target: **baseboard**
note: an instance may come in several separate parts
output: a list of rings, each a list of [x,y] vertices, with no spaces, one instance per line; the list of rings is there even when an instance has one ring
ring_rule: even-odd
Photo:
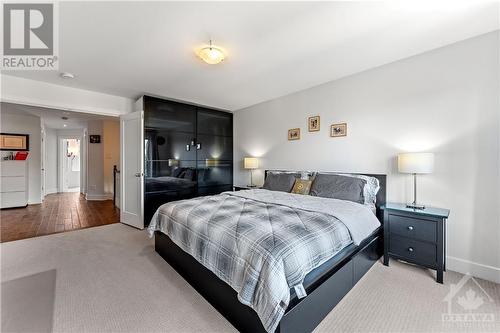
[[[58,189],[56,188],[49,188],[51,189],[46,189],[45,194],[46,195],[51,194],[58,193]]]
[[[101,194],[91,194],[87,193],[86,196],[86,200],[92,201],[96,201],[111,200],[112,198],[112,194],[107,193]]]
[[[449,256],[446,256],[446,269],[458,272],[464,274],[468,274],[479,278],[497,283],[500,283],[500,268],[473,262],[467,260]]]

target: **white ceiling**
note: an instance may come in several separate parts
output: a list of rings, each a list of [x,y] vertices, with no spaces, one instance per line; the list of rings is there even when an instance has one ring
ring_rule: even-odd
[[[133,98],[147,93],[230,110],[239,109],[401,59],[494,30],[499,29],[499,2],[467,1],[414,1],[367,2],[111,2],[60,2],[60,70],[74,73],[78,77],[73,80],[63,80],[53,71],[25,71],[8,73],[23,77]],[[201,62],[194,54],[194,49],[210,39],[228,50],[228,59],[220,65],[211,66]]]
[[[113,120],[118,121],[118,117],[112,117],[96,115],[71,111],[71,112],[56,109],[36,107],[25,105],[1,102],[0,107],[1,105],[1,113],[29,115],[33,116],[40,117],[45,126],[45,127],[55,129],[80,129],[87,128],[87,122],[90,120]],[[67,116],[67,120],[60,119]]]

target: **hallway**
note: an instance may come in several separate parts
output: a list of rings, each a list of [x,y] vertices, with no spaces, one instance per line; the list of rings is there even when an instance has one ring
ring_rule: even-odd
[[[113,204],[113,200],[97,201],[87,201],[84,196],[79,193],[60,193],[47,195],[41,205],[30,205],[26,208],[6,209],[0,211],[1,235],[1,242],[5,242],[22,239],[68,231],[103,225],[115,223],[119,223],[119,211]]]

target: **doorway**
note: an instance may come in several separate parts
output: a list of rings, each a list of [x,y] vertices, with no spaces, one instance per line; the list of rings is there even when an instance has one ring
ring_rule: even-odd
[[[60,138],[60,162],[59,166],[60,182],[60,192],[81,192],[82,161],[81,137],[75,137],[73,138]]]

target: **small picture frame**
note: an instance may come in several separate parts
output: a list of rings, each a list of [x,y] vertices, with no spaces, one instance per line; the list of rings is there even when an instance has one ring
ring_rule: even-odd
[[[320,129],[320,116],[313,116],[308,118],[308,131],[311,132],[319,131]]]
[[[347,135],[347,123],[339,123],[335,124],[332,124],[330,130],[330,136],[333,137],[343,137]]]
[[[90,135],[89,138],[89,142],[92,144],[96,143],[100,143],[101,142],[101,138],[100,135]]]
[[[289,129],[288,132],[288,140],[299,140],[300,138],[300,128],[295,128],[293,129]]]

